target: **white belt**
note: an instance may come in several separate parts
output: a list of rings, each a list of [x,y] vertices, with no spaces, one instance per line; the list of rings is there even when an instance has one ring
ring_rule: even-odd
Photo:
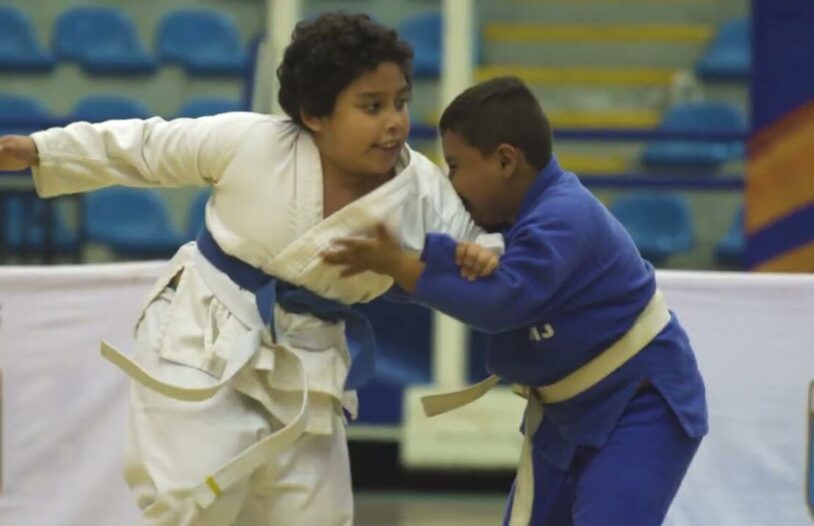
[[[612,373],[637,354],[667,325],[670,319],[670,314],[662,294],[657,290],[643,311],[639,315],[631,328],[618,340],[608,348],[589,362],[564,378],[550,385],[535,387],[520,387],[522,394],[527,395],[530,390],[544,403],[557,403],[573,397],[587,390]],[[435,416],[463,406],[480,398],[500,381],[499,377],[493,375],[480,382],[457,391],[423,397],[421,401],[425,412],[428,416]]]

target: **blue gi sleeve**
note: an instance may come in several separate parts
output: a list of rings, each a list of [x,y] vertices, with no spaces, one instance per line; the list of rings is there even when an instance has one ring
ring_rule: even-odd
[[[500,262],[498,270],[492,276],[471,281],[461,277],[455,258],[456,241],[443,234],[428,234],[422,256],[426,266],[414,293],[414,300],[450,315],[484,332],[492,334],[508,331],[538,322],[545,315],[553,296],[560,290],[575,270],[590,253],[591,247],[590,234],[569,223],[553,219],[541,224],[532,224],[517,230],[507,241],[506,251]]]

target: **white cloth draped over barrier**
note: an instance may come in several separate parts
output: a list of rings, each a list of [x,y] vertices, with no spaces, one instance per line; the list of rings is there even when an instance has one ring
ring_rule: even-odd
[[[0,367],[3,377],[2,408],[2,488],[0,492],[0,524],[7,526],[97,526],[137,524],[138,511],[120,473],[126,428],[128,383],[126,377],[99,356],[99,340],[106,339],[129,350],[134,322],[146,295],[162,265],[154,263],[64,267],[0,267]]]
[[[128,349],[135,315],[161,266],[158,262],[94,266],[36,268],[0,267],[0,369],[2,376],[0,524],[4,526],[119,526],[137,523],[137,510],[119,473],[125,433],[127,379],[98,356],[101,338]],[[814,276],[668,272],[659,272],[659,281],[668,303],[688,329],[707,383],[711,432],[703,444],[667,520],[671,526],[763,526],[767,524],[790,526],[811,524],[807,500],[807,471],[809,443],[810,384],[814,378]]]

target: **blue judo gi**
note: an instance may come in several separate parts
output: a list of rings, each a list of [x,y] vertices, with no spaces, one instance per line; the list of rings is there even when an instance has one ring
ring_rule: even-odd
[[[572,173],[562,170],[554,157],[530,187],[513,225],[504,233],[506,248],[497,271],[490,277],[470,282],[461,277],[454,257],[456,242],[444,234],[428,234],[422,258],[426,265],[412,299],[449,314],[489,335],[487,366],[490,372],[512,383],[533,387],[553,384],[600,354],[627,332],[656,292],[655,273],[650,263],[642,259],[626,230]],[[708,430],[704,386],[687,336],[673,312],[665,328],[638,354],[591,388],[568,400],[544,406],[544,417],[532,438],[531,458],[534,466],[534,499],[531,523],[536,526],[649,526],[661,524],[701,440]],[[505,521],[510,523],[511,498]]]

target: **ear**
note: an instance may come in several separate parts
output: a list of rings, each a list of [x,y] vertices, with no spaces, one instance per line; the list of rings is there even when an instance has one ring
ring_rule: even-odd
[[[517,169],[519,160],[519,150],[511,144],[499,144],[496,150],[501,169],[502,176],[505,178],[509,178],[513,176]]]
[[[325,117],[316,117],[301,110],[300,113],[300,117],[305,127],[309,129],[312,133],[317,133],[321,132],[324,127]]]

